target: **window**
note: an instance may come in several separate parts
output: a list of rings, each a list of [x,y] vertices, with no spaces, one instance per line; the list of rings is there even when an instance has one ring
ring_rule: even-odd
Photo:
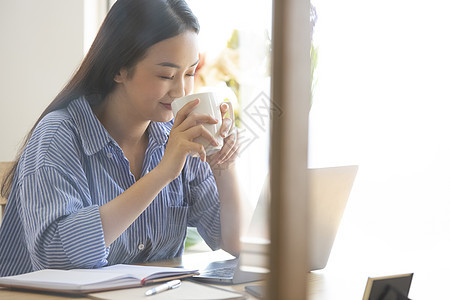
[[[450,141],[449,137],[450,127],[449,109],[450,91],[447,86],[450,81],[450,41],[447,36],[450,26],[450,21],[445,14],[449,7],[445,1],[432,0],[424,4],[417,1],[378,1],[374,2],[346,0],[342,1],[315,1],[318,18],[313,39],[318,48],[317,83],[310,115],[310,138],[309,165],[314,167],[350,164],[358,164],[360,168],[346,210],[330,261],[330,265],[339,268],[352,262],[361,266],[374,269],[423,267],[442,264],[450,249],[450,184]],[[433,248],[433,255],[422,256]]]
[[[204,57],[206,66],[199,71],[203,81],[201,85],[214,86],[226,83],[235,91],[239,102],[235,109],[239,120],[238,125],[240,129],[242,146],[240,154],[239,170],[243,183],[243,193],[249,198],[252,205],[256,205],[258,197],[268,171],[269,130],[270,122],[270,61],[272,0],[259,0],[241,1],[237,0],[225,1],[187,0],[190,7],[199,20],[201,28],[199,36],[201,53]]]

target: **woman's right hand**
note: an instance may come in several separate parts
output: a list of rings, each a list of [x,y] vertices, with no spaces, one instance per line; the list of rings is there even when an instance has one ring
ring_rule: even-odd
[[[175,117],[173,126],[169,136],[168,141],[164,155],[158,167],[172,180],[179,176],[185,163],[187,155],[191,153],[199,153],[201,160],[206,162],[206,153],[202,144],[192,141],[196,138],[201,136],[207,139],[212,144],[217,147],[218,143],[213,136],[202,124],[215,124],[219,121],[208,115],[202,114],[191,113],[194,108],[198,105],[200,99],[195,99],[182,107]]]

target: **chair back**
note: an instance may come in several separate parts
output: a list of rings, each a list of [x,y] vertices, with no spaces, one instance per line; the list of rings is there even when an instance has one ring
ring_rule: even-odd
[[[13,162],[0,162],[0,187],[3,182],[3,179],[6,174],[10,169],[12,166]],[[7,199],[4,198],[0,196],[0,224],[3,217],[4,210],[7,202]]]

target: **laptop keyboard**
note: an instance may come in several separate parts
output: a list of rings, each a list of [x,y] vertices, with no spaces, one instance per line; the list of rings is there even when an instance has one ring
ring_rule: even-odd
[[[211,263],[204,269],[200,271],[200,275],[193,276],[193,279],[197,279],[201,281],[206,281],[211,283],[224,284],[235,284],[261,280],[263,279],[263,275],[260,273],[248,272],[244,272],[239,270],[239,258],[223,261],[216,261]]]
[[[206,269],[200,271],[200,277],[211,277],[228,278],[232,278],[234,275],[234,273],[238,263],[238,259],[230,259],[232,260],[220,261],[210,263]]]
[[[228,277],[233,277],[235,268],[233,267],[228,267],[226,268],[217,269],[211,270],[206,270],[201,272],[201,276],[216,277],[223,277],[227,278]]]

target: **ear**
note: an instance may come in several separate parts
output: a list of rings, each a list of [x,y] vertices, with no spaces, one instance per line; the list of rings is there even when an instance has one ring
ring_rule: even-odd
[[[117,83],[123,83],[126,79],[128,75],[127,69],[123,68],[121,69],[120,69],[118,73],[115,75],[114,80]]]

